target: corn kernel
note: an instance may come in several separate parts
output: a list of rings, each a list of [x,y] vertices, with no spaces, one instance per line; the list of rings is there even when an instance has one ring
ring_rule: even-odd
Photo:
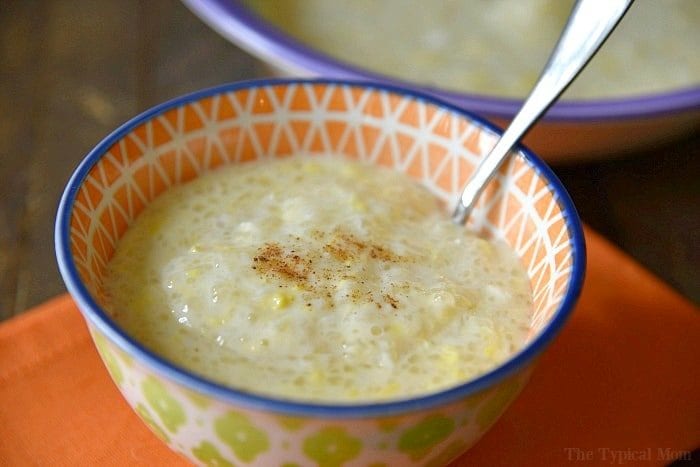
[[[158,233],[162,228],[164,223],[164,219],[162,215],[154,215],[150,221],[145,225],[148,233],[153,235]]]
[[[458,363],[459,359],[459,354],[457,350],[452,346],[444,346],[440,352],[440,356],[441,362],[447,365],[454,365]]]
[[[284,292],[277,292],[270,297],[271,308],[275,310],[279,310],[283,309],[287,307],[292,303],[294,299],[294,295]]]
[[[323,383],[325,380],[325,376],[323,372],[317,369],[314,369],[309,375],[309,379],[312,383],[317,384]]]
[[[483,239],[476,239],[476,244],[481,252],[489,258],[493,258],[496,252],[495,247],[489,242]]]
[[[359,198],[355,196],[354,195],[350,202],[351,207],[355,212],[359,212],[363,213],[367,211],[367,206],[364,201]]]
[[[498,333],[494,333],[490,335],[486,345],[484,349],[484,355],[490,358],[494,358],[496,355],[500,346],[500,339]]]
[[[350,177],[358,177],[360,176],[360,172],[358,168],[352,165],[346,165],[342,167],[341,172],[344,175]]]
[[[194,267],[196,268],[190,268],[185,271],[185,274],[186,278],[191,279],[196,279],[201,276],[203,270],[199,267]]]
[[[308,162],[303,165],[303,170],[307,173],[313,174],[320,173],[321,171],[321,166],[316,162]]]
[[[378,395],[383,396],[393,396],[398,394],[401,388],[399,384],[395,382],[390,382],[380,389],[377,393]]]

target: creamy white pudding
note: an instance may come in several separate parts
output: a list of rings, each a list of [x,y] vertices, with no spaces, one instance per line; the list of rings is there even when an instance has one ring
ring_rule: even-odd
[[[426,393],[464,382],[500,364],[525,344],[532,307],[528,278],[516,255],[504,244],[484,240],[455,225],[432,194],[404,174],[337,158],[293,158],[224,167],[164,193],[143,211],[121,239],[109,265],[105,284],[108,312],[132,336],[176,364],[232,387],[285,398],[320,401],[380,400]]]
[[[498,96],[523,97],[529,92],[561,32],[574,0],[452,0],[426,3],[420,0],[245,0],[248,6],[270,22],[300,41],[345,62],[401,79],[451,90]],[[583,99],[646,94],[700,85],[700,61],[695,47],[700,41],[700,0],[637,0],[610,39],[567,92],[564,98]]]

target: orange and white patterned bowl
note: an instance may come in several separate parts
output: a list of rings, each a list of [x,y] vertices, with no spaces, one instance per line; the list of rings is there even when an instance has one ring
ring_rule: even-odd
[[[524,148],[517,151],[486,190],[467,227],[507,241],[521,258],[530,276],[534,302],[528,341],[524,348],[501,366],[459,386],[433,394],[388,402],[337,405],[293,402],[224,387],[178,367],[146,349],[115,324],[103,309],[102,277],[117,242],[144,207],[165,190],[224,164],[242,164],[259,158],[310,155],[322,157],[332,155],[363,160],[410,174],[447,204],[452,206],[469,174],[498,138],[498,130],[457,108],[428,96],[389,86],[321,80],[270,80],[227,85],[175,99],[148,111],[123,125],[98,145],[76,169],[61,200],[56,225],[56,247],[59,266],[67,286],[83,313],[102,359],[122,394],[147,425],[170,447],[197,463],[208,465],[442,465],[466,450],[490,427],[525,385],[534,361],[563,325],[580,293],[585,267],[584,241],[578,217],[567,194],[546,165]]]

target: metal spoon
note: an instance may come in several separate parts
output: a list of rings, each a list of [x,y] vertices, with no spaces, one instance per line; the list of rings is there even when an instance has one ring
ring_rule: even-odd
[[[571,83],[599,49],[622,18],[634,0],[579,0],[575,5],[567,23],[539,79],[521,108],[496,144],[478,166],[466,184],[452,218],[455,223],[463,224],[469,216],[474,205],[485,187],[505,160],[513,147],[539,119]]]

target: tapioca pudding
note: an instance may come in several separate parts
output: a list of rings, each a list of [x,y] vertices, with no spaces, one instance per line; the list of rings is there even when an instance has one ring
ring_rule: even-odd
[[[295,157],[224,167],[164,193],[143,211],[119,242],[105,281],[109,313],[128,333],[154,351],[181,366],[230,387],[296,400],[331,401],[381,400],[427,393],[464,382],[500,364],[525,344],[532,307],[528,278],[516,255],[504,244],[486,241],[451,223],[443,207],[429,191],[401,173],[340,159]]]
[[[569,16],[574,0],[456,0],[432,2],[426,7],[424,0],[245,0],[245,4],[266,20],[300,42],[343,62],[399,79],[447,90],[494,96],[521,98],[527,95],[544,65]],[[700,0],[637,0],[610,39],[564,95],[566,99],[582,100],[650,94],[700,86],[700,62],[696,48],[700,40]]]

